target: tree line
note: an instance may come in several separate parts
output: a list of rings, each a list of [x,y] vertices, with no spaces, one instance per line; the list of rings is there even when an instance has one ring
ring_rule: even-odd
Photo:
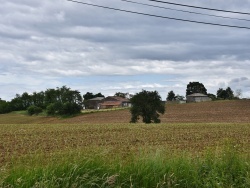
[[[47,89],[46,91],[36,92],[29,94],[25,91],[22,95],[18,94],[9,102],[0,99],[0,113],[8,113],[12,111],[16,111],[27,110],[30,115],[37,114],[45,110],[48,115],[68,115],[75,114],[80,112],[82,108],[82,97],[79,91],[73,90],[65,86],[60,87],[62,88],[57,87],[56,89]]]
[[[5,101],[0,98],[0,114],[7,113],[14,111],[18,111],[27,110],[30,115],[38,114],[44,111],[49,115],[71,115],[79,113],[83,108],[87,100],[92,99],[98,97],[105,97],[101,92],[95,94],[91,92],[87,92],[82,96],[78,90],[73,90],[65,86],[54,89],[48,89],[45,91],[38,92],[34,92],[31,94],[25,92],[22,94],[16,94],[14,98],[9,101]],[[132,96],[128,93],[118,92],[113,96],[117,96],[125,98]]]

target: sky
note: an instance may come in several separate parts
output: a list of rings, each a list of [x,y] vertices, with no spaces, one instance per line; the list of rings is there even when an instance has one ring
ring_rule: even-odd
[[[88,92],[96,93],[100,92],[106,96],[113,95],[117,92],[126,92],[134,94],[143,90],[158,91],[162,99],[166,99],[168,92],[172,90],[177,94],[185,96],[187,83],[197,81],[203,83],[209,93],[215,94],[219,88],[231,87],[233,91],[241,90],[241,97],[250,97],[250,30],[193,23],[135,14],[95,7],[63,0],[45,0],[41,1],[25,0],[2,0],[0,8],[0,98],[4,100],[11,100],[17,94],[38,92],[53,88],[60,87],[65,85],[84,94]],[[78,0],[81,2],[88,3],[120,9],[173,18],[244,27],[250,27],[250,15],[235,14],[208,10],[197,9],[144,0],[130,0],[134,2],[164,7],[168,9],[154,7],[118,0]],[[210,0],[204,1],[196,0],[190,1],[176,0],[171,2],[204,7],[250,13],[250,0]],[[215,17],[170,10],[168,8],[226,17],[237,18],[233,19]]]

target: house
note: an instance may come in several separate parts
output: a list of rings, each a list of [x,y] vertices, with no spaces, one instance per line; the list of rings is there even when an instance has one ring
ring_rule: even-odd
[[[104,97],[95,97],[97,98],[90,99],[85,102],[85,108],[88,109],[100,109],[100,103],[102,103],[104,99]]]
[[[130,103],[129,99],[124,98],[115,96],[109,96],[102,100],[102,103],[100,103],[100,108],[103,109],[112,108],[127,107],[131,107],[131,103]]]
[[[213,100],[206,95],[201,93],[193,93],[195,94],[187,95],[186,99],[187,97],[187,103],[194,102],[200,102],[209,101]]]

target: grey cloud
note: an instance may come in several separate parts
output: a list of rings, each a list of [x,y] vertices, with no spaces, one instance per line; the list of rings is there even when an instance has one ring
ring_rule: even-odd
[[[232,29],[181,22],[143,16],[90,7],[61,0],[50,1],[10,0],[2,3],[0,9],[0,55],[1,79],[0,84],[7,83],[12,87],[15,82],[20,82],[17,88],[24,87],[23,84],[29,82],[27,89],[32,90],[39,86],[45,87],[46,81],[53,82],[51,86],[64,83],[57,80],[63,77],[66,81],[71,77],[81,77],[87,80],[94,76],[109,76],[120,75],[172,75],[179,80],[198,80],[210,83],[209,87],[213,92],[220,85],[240,84],[243,89],[249,88],[249,80],[242,80],[242,77],[246,77],[250,68],[250,55],[249,51],[250,35],[249,30]],[[180,13],[136,5],[113,0],[109,1],[96,0],[95,3],[114,7],[160,15],[190,19],[194,19],[220,23],[245,25],[246,23],[237,21],[217,19],[206,17],[198,17],[194,15]],[[191,4],[202,6],[214,7],[249,12],[250,1],[244,0],[244,5],[233,0],[225,1],[204,1],[194,0]],[[145,82],[141,80],[137,87],[156,88],[163,91],[164,89],[152,83]],[[129,84],[119,84],[119,79],[113,83],[119,85],[119,89],[129,88]],[[180,3],[188,4],[185,0],[180,0]],[[162,83],[158,83],[165,87],[172,88]],[[106,81],[105,88],[110,84]],[[184,84],[180,81],[176,84]],[[221,15],[225,13],[216,13]]]

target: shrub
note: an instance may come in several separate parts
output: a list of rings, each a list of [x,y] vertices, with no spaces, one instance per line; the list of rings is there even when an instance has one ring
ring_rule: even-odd
[[[60,116],[67,115],[71,115],[76,114],[81,112],[81,106],[75,103],[72,103],[68,102],[64,103],[56,102],[58,103],[53,103],[47,106],[46,110],[48,115],[62,115]]]
[[[38,107],[34,105],[33,105],[29,107],[28,108],[27,110],[29,115],[35,115],[33,114],[37,115],[43,111],[42,108]]]

